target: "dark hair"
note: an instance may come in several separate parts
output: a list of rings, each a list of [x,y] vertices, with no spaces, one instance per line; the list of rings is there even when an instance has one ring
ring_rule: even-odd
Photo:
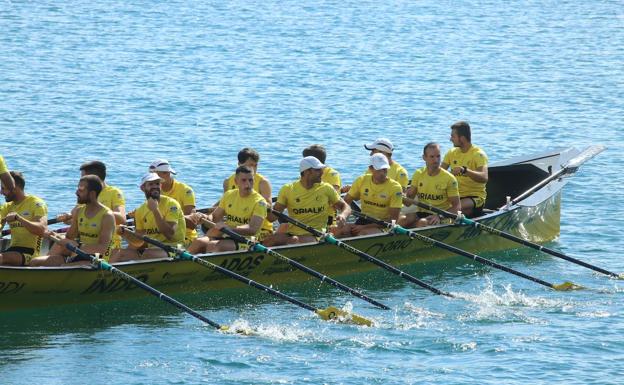
[[[106,167],[104,163],[100,161],[92,161],[83,163],[80,167],[80,171],[84,171],[86,175],[95,175],[99,177],[103,182],[106,178]]]
[[[14,180],[16,186],[23,190],[25,186],[25,180],[22,173],[18,171],[10,171],[10,174]]]
[[[239,173],[253,174],[253,170],[250,167],[242,165],[244,166],[238,166],[235,172],[236,175],[241,174]]]
[[[238,153],[238,163],[241,164],[245,163],[248,159],[251,159],[255,161],[255,162],[259,162],[260,157],[257,151],[252,148],[246,148],[248,147],[241,149]]]
[[[325,163],[326,159],[326,151],[323,145],[318,144],[314,144],[304,149],[302,153],[303,157],[312,156],[318,159],[321,163]]]
[[[470,125],[465,121],[458,121],[456,122],[450,126],[451,129],[456,131],[457,135],[465,137],[468,141],[469,142],[471,142],[471,132]]]
[[[103,189],[103,184],[101,179],[96,175],[86,175],[82,177],[81,177],[79,181],[80,182],[85,182],[87,185],[87,190],[88,192],[95,191],[97,197],[100,193]]]
[[[439,147],[439,144],[435,142],[430,142],[426,144],[423,149],[423,155],[426,155],[426,150],[433,147]]]

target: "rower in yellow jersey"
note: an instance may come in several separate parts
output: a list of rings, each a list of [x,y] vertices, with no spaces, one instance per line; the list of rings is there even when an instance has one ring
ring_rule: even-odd
[[[5,187],[7,191],[12,191],[15,187],[15,183],[7,167],[3,157],[0,154],[0,181],[1,187]]]
[[[303,150],[302,154],[304,158],[305,157],[312,156],[318,159],[324,166],[321,181],[330,184],[336,191],[340,192],[342,185],[340,176],[339,172],[325,164],[326,160],[326,151],[323,145],[318,144],[314,144],[309,146]]]
[[[5,197],[6,203],[0,206],[0,230],[4,227],[5,223],[9,223],[11,234],[11,242],[9,248],[0,253],[0,265],[6,265],[21,266],[28,265],[32,258],[39,256],[43,235],[47,229],[47,208],[43,200],[33,195],[28,195],[24,193],[25,180],[21,172],[11,171],[10,175],[15,183],[15,187],[9,190],[3,183],[1,191]]]
[[[372,143],[364,145],[365,149],[370,150],[370,154],[371,156],[377,153],[380,153],[386,156],[390,167],[388,169],[387,176],[391,179],[397,181],[401,186],[404,192],[405,191],[409,183],[407,170],[397,162],[392,159],[394,148],[393,144],[387,138],[378,138]],[[366,173],[370,172],[370,169],[366,171]]]
[[[194,254],[208,252],[233,251],[238,250],[240,245],[235,240],[226,237],[219,230],[223,228],[228,228],[243,236],[250,237],[254,236],[260,241],[269,234],[262,230],[262,224],[267,215],[268,203],[258,192],[253,189],[255,175],[252,169],[246,166],[239,166],[235,172],[236,189],[226,191],[220,200],[219,205],[212,214],[212,221],[217,224],[207,232],[206,236],[197,238],[188,248],[189,253]]]
[[[326,232],[328,227],[328,219],[337,211],[341,212],[337,217],[338,229],[345,225],[346,219],[350,214],[350,208],[340,197],[336,189],[328,183],[321,181],[322,176],[325,165],[314,156],[307,156],[300,161],[300,178],[294,182],[284,185],[280,191],[277,201],[274,206],[274,210],[281,212],[288,208],[289,216],[301,222],[322,232]],[[276,233],[264,240],[263,245],[270,246],[309,242],[317,242],[316,237],[298,226],[288,224],[286,232]],[[269,214],[269,219],[276,219],[273,214]]]
[[[149,168],[149,172],[155,172],[161,179],[161,194],[174,199],[178,202],[182,209],[186,224],[186,231],[184,244],[189,245],[197,236],[197,232],[196,228],[199,223],[200,216],[196,214],[196,204],[194,191],[190,186],[173,178],[176,173],[167,160],[160,159],[153,162]]]
[[[80,178],[76,193],[78,205],[72,211],[71,224],[64,238],[52,247],[48,256],[38,257],[31,260],[30,266],[58,266],[74,262],[81,264],[89,264],[91,260],[76,260],[75,255],[64,246],[69,243],[89,254],[99,254],[102,259],[109,260],[112,247],[112,238],[115,227],[115,220],[112,211],[97,200],[103,188],[103,183],[97,175],[87,175]],[[53,234],[59,236],[53,232],[45,232],[47,237]]]
[[[425,145],[422,157],[425,162],[426,166],[418,170],[413,174],[411,185],[408,189],[406,194],[409,200],[413,199],[456,214],[460,209],[460,203],[457,179],[450,173],[440,167],[441,163],[441,154],[439,144],[431,142]],[[440,217],[436,214],[424,209],[417,209],[419,210],[400,217],[399,224],[406,228],[430,226],[440,224]]]
[[[179,203],[174,199],[161,194],[161,179],[157,174],[149,172],[143,176],[139,185],[145,196],[146,200],[135,212],[135,227],[137,235],[146,235],[168,245],[176,246],[184,244],[186,229],[186,221]],[[143,240],[123,231],[123,227],[120,226],[121,234],[128,242],[128,247],[116,251],[111,258],[111,262],[118,262],[141,259],[165,258],[170,255],[160,247],[148,247]]]
[[[389,178],[387,174],[390,167],[387,157],[383,154],[379,153],[375,153],[370,158],[369,172],[362,175],[355,180],[351,188],[345,197],[345,202],[350,205],[352,201],[359,200],[361,204],[361,209],[363,213],[380,220],[387,221],[398,220],[402,206],[402,189],[400,184],[396,181]],[[343,227],[341,231],[336,234],[339,236],[351,236],[364,235],[378,233],[383,231],[381,226],[375,223],[371,223],[360,217],[354,224],[348,224]]]

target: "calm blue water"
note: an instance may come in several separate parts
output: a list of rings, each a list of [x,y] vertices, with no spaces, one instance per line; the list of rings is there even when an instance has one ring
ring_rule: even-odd
[[[351,182],[366,165],[367,153],[361,145],[381,135],[390,138],[398,147],[394,157],[411,172],[421,165],[420,148],[432,139],[448,148],[449,124],[467,118],[474,126],[473,141],[487,150],[491,162],[547,148],[605,143],[610,149],[584,166],[564,190],[561,237],[550,246],[616,271],[624,271],[621,249],[624,222],[622,118],[624,95],[624,8],[621,1],[457,1],[256,1],[6,2],[0,2],[0,151],[11,168],[25,171],[28,191],[46,198],[52,215],[72,208],[79,164],[97,158],[109,165],[109,182],[124,189],[130,209],[142,203],[137,181],[154,158],[168,158],[178,170],[178,178],[194,186],[200,207],[210,206],[219,196],[222,180],[234,169],[239,148],[253,145],[262,155],[260,171],[271,179],[275,194],[281,185],[295,178],[301,149],[312,143],[324,143],[329,150],[328,163],[341,171],[345,182]],[[425,383],[429,384],[622,383],[624,342],[623,285],[566,262],[523,250],[507,264],[556,283],[569,279],[596,290],[557,294],[507,274],[457,263],[445,272],[424,277],[466,299],[450,302],[381,274],[376,285],[365,291],[393,307],[384,313],[327,288],[303,292],[298,296],[318,306],[347,306],[379,322],[376,328],[362,328],[324,323],[305,311],[244,291],[239,299],[195,298],[193,304],[214,320],[260,329],[260,337],[225,336],[154,301],[150,310],[97,308],[32,314],[26,321],[3,316],[0,338],[0,384],[171,384],[194,383],[245,384],[374,384]]]

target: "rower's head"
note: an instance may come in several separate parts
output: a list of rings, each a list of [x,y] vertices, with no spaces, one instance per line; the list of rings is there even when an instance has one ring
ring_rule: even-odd
[[[80,167],[81,176],[91,175],[95,175],[99,177],[101,181],[105,181],[106,177],[106,166],[103,162],[99,161],[91,161],[83,163]]]
[[[237,155],[238,161],[238,166],[246,166],[252,169],[254,173],[257,172],[257,168],[260,158],[259,154],[255,149],[246,147],[240,150]]]
[[[373,142],[369,144],[364,145],[365,149],[372,151],[370,154],[371,156],[378,153],[384,154],[390,163],[394,147],[390,140],[386,138],[378,138]]]
[[[156,174],[164,181],[169,181],[172,179],[172,175],[176,174],[175,170],[173,169],[168,161],[164,159],[158,159],[150,164],[149,171]]]
[[[304,158],[310,156],[317,158],[320,162],[324,164],[326,161],[326,150],[323,145],[317,144],[313,144],[303,150],[302,154]]]
[[[426,166],[428,170],[433,171],[439,168],[441,163],[441,152],[439,144],[434,142],[429,142],[424,146],[423,151],[423,155],[422,157],[425,162]]]
[[[462,147],[467,145],[471,143],[471,131],[469,123],[465,121],[458,121],[450,126],[451,132],[450,141],[453,143],[454,147]]]
[[[301,180],[312,185],[316,183],[320,183],[322,178],[323,170],[326,166],[317,158],[313,156],[305,156],[300,162],[300,172]]]
[[[160,198],[161,190],[161,178],[157,174],[153,172],[149,172],[142,177],[140,185],[141,190],[144,192],[146,199],[152,198],[157,200]]]
[[[94,175],[86,175],[80,178],[76,192],[77,200],[77,204],[87,204],[91,203],[96,202],[98,197],[104,186],[102,180],[98,176]]]
[[[5,197],[6,202],[10,202],[17,201],[21,200],[24,196],[25,181],[24,177],[22,173],[18,171],[10,171],[10,175],[11,175],[15,183],[15,187],[13,190],[9,190],[3,183],[0,191]]]
[[[237,168],[235,172],[235,183],[239,190],[240,195],[244,197],[249,195],[253,191],[254,177],[254,171],[250,167],[242,165]]]
[[[380,153],[375,153],[370,157],[369,168],[372,174],[373,182],[378,183],[383,183],[386,179],[388,170],[390,166],[387,158],[384,154]]]

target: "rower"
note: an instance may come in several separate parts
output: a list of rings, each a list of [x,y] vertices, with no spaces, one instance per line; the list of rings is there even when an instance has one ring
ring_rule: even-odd
[[[419,201],[456,214],[460,209],[460,203],[458,189],[458,184],[456,178],[449,172],[440,167],[441,157],[441,153],[439,144],[431,142],[424,146],[422,159],[425,161],[426,166],[415,171],[411,180],[411,184],[406,193],[408,200],[415,198]],[[440,217],[436,214],[420,208],[417,212],[409,213],[401,217],[399,221],[400,225],[406,228],[436,225],[440,223]]]
[[[177,247],[185,242],[186,222],[180,205],[175,199],[161,194],[161,178],[155,173],[150,172],[143,176],[139,186],[145,196],[146,200],[135,212],[135,225],[136,233],[140,235],[147,235],[163,243]],[[143,240],[135,237],[131,234],[123,231],[123,227],[119,227],[121,234],[128,242],[128,247],[116,251],[111,258],[111,263],[141,259],[164,258],[170,256],[160,247],[147,247]]]
[[[239,244],[235,240],[223,236],[219,229],[226,227],[241,235],[248,237],[255,237],[261,242],[269,233],[264,231],[262,225],[267,215],[268,204],[262,195],[253,189],[255,175],[253,169],[247,166],[239,166],[235,172],[235,179],[236,189],[226,191],[219,201],[219,205],[212,214],[212,221],[217,224],[208,231],[206,236],[197,238],[188,248],[189,253],[194,254],[208,252],[233,251],[239,249]]]
[[[326,159],[326,151],[323,145],[318,144],[314,144],[309,146],[303,150],[302,154],[304,158],[310,156],[317,158],[324,166],[322,176],[320,181],[328,183],[339,193],[342,186],[339,172],[329,166],[325,165]]]
[[[167,160],[160,159],[150,163],[149,172],[155,172],[161,179],[161,194],[174,199],[179,203],[183,211],[186,224],[185,245],[190,244],[197,236],[196,228],[199,223],[200,216],[196,215],[196,204],[194,191],[190,186],[173,178],[176,173]]]
[[[469,217],[474,217],[482,215],[486,197],[486,184],[488,180],[488,158],[485,152],[480,148],[471,143],[471,129],[469,124],[464,121],[459,121],[451,125],[451,133],[450,140],[453,144],[454,148],[448,151],[444,157],[441,167],[446,170],[450,167],[450,172],[457,178],[461,204],[462,213]]]
[[[2,187],[6,188],[6,191],[12,191],[15,187],[15,182],[10,173],[7,167],[3,157],[0,154],[0,182],[1,186],[0,187]]]
[[[383,153],[375,153],[370,157],[369,168],[368,172],[362,175],[355,180],[351,188],[345,197],[345,202],[349,205],[355,200],[360,200],[362,212],[372,217],[386,221],[398,220],[402,206],[402,187],[398,182],[388,177],[388,170],[390,166],[388,159]],[[354,224],[347,224],[336,234],[339,236],[352,236],[372,234],[382,232],[382,226],[378,224],[369,222],[360,217]]]
[[[2,184],[1,192],[5,197],[6,203],[0,206],[0,231],[8,221],[11,232],[11,240],[9,248],[0,253],[0,265],[24,266],[29,264],[32,258],[39,256],[42,242],[42,237],[47,228],[47,207],[43,200],[33,195],[28,195],[24,193],[25,181],[23,174],[14,170],[8,173],[14,183],[14,188],[9,188],[8,184]]]
[[[98,201],[98,197],[103,189],[103,183],[97,175],[87,175],[80,178],[76,192],[77,200],[77,205],[71,212],[72,217],[70,226],[64,238],[52,247],[48,256],[38,257],[31,260],[30,266],[58,266],[74,262],[81,264],[87,264],[91,260],[75,260],[76,255],[67,249],[65,245],[69,243],[89,254],[99,254],[103,259],[108,260],[110,256],[112,245],[112,238],[115,227],[115,219],[111,210]],[[48,238],[52,235],[59,236],[55,233],[47,231],[44,235]]]
[[[387,172],[388,179],[389,178],[396,181],[401,185],[403,191],[405,191],[409,183],[407,170],[398,163],[392,159],[394,148],[393,144],[387,138],[378,138],[372,143],[364,145],[365,149],[370,150],[372,155],[379,153],[383,154],[387,159],[390,166]],[[371,170],[369,169],[367,173]]]
[[[349,206],[340,197],[336,189],[328,183],[322,181],[322,176],[326,167],[320,160],[313,156],[306,156],[300,162],[300,179],[285,185],[280,190],[277,201],[274,206],[274,210],[281,212],[287,209],[291,217],[322,232],[326,232],[328,225],[328,219],[333,216],[336,210],[341,213],[335,218],[339,229],[344,226],[351,211]],[[264,246],[271,246],[318,241],[316,237],[300,227],[289,223],[287,233],[275,233],[263,241]],[[269,214],[269,220],[276,220],[273,214]]]

